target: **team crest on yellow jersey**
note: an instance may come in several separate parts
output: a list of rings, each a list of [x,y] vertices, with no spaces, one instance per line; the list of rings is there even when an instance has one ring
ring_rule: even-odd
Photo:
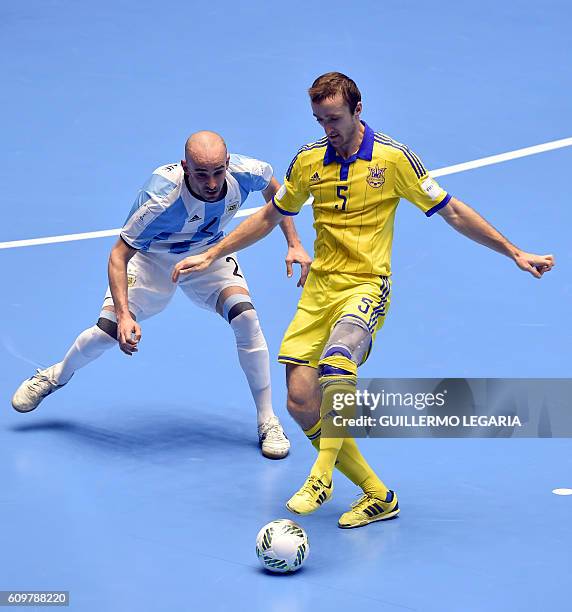
[[[377,163],[375,167],[368,167],[369,175],[366,180],[369,185],[373,188],[379,188],[384,184],[385,180],[385,172],[386,168],[379,168]]]

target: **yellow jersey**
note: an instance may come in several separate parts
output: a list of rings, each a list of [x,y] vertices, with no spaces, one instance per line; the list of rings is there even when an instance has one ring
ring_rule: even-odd
[[[314,245],[315,259],[311,268],[317,271],[381,275],[388,276],[391,272],[390,265],[395,213],[401,197],[407,198],[429,217],[447,204],[452,197],[432,179],[418,157],[406,146],[379,132],[375,132],[364,122],[364,134],[359,150],[347,159],[340,157],[326,137],[301,147],[288,168],[283,185],[273,199],[273,204],[283,215],[296,215],[309,197],[313,197],[313,210],[316,239]]]

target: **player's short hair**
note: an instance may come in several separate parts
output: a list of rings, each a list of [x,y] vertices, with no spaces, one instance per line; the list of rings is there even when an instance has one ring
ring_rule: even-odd
[[[351,113],[354,113],[357,105],[361,100],[361,94],[355,82],[347,76],[338,72],[328,72],[318,77],[313,83],[308,91],[311,101],[315,103],[319,103],[328,98],[333,98],[336,94],[340,93],[348,105]]]

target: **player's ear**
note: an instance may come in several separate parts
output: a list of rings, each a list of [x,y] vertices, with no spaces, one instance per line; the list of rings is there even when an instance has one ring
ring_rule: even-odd
[[[354,115],[359,116],[363,110],[362,103],[363,102],[359,101],[356,106],[354,113]]]
[[[227,154],[226,163],[226,167],[228,170],[229,164],[230,156],[231,155]]]
[[[181,165],[185,174],[188,174],[188,170],[187,165],[185,160],[181,160]]]

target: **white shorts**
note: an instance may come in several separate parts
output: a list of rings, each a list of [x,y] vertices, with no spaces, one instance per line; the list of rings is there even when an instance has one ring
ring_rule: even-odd
[[[220,292],[229,286],[237,286],[249,290],[235,253],[218,259],[206,271],[180,276],[179,283],[172,283],[171,276],[175,264],[185,258],[188,254],[154,253],[139,251],[129,261],[127,270],[128,278],[128,297],[129,309],[138,320],[144,320],[162,311],[168,304],[178,286],[197,306],[216,312],[216,305]],[[104,300],[103,306],[113,306],[113,300],[108,287]]]

